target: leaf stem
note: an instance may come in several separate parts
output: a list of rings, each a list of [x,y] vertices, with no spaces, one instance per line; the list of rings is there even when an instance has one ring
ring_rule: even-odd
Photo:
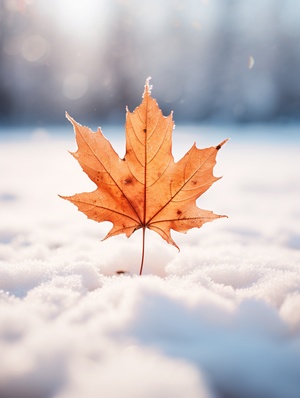
[[[145,242],[146,228],[147,227],[143,226],[143,230],[142,245],[142,255],[141,260],[140,271],[139,275],[141,276],[142,274],[144,262],[145,254]]]

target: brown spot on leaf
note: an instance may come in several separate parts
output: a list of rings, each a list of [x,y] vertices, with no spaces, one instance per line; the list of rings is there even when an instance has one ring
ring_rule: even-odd
[[[126,184],[132,184],[133,182],[132,178],[129,177],[124,180],[124,184],[128,185]]]
[[[180,216],[182,213],[182,211],[178,209],[177,211],[177,215]]]

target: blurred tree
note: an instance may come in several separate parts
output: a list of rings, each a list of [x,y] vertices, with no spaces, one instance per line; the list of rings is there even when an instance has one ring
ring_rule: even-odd
[[[165,115],[174,109],[177,121],[184,119],[192,123],[205,119],[235,121],[263,121],[287,118],[299,118],[300,96],[299,70],[300,66],[300,8],[296,0],[289,0],[283,3],[279,0],[254,1],[224,0],[201,1],[197,0],[149,0],[142,2],[138,0],[104,0],[100,2],[90,0],[85,3],[90,9],[88,15],[94,15],[94,21],[85,20],[79,12],[85,9],[78,5],[77,14],[73,3],[72,14],[69,10],[70,0],[30,1],[21,13],[18,0],[1,0],[0,5],[0,119],[7,122],[39,124],[63,121],[65,109],[77,119],[115,122],[124,121],[124,109],[126,105],[132,110],[139,102],[142,86],[149,75],[153,76],[154,93]],[[251,55],[256,63],[249,69],[248,60]]]
[[[9,84],[7,77],[7,58],[5,52],[5,40],[7,33],[8,15],[7,17],[6,9],[2,0],[0,3],[0,119],[3,121],[8,121],[12,108],[12,101]]]

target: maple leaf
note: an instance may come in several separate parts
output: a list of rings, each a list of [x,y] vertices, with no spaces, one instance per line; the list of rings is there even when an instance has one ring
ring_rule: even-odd
[[[151,89],[147,78],[142,103],[132,112],[126,111],[126,153],[124,158],[120,159],[108,140],[104,136],[99,128],[94,134],[89,128],[79,124],[67,114],[67,118],[71,121],[74,127],[78,149],[73,155],[77,159],[83,170],[98,187],[94,192],[76,194],[72,196],[60,196],[76,205],[81,212],[85,213],[87,217],[98,222],[108,221],[114,224],[104,239],[123,233],[129,238],[137,229],[143,229],[143,241],[140,274],[142,274],[144,260],[145,238],[146,227],[156,232],[165,240],[179,249],[170,234],[170,229],[184,233],[195,227],[200,227],[205,223],[224,216],[215,214],[211,211],[201,209],[196,206],[196,199],[206,191],[218,178],[213,175],[213,168],[216,163],[216,155],[218,151],[227,140],[214,147],[198,149],[195,143],[180,161],[175,162],[172,153],[172,132],[174,125],[171,113],[168,117],[164,117],[155,99],[151,98]]]

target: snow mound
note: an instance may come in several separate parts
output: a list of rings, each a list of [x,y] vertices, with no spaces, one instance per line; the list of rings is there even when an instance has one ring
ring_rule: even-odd
[[[151,231],[147,236],[145,275],[138,278],[141,236],[138,232],[132,238],[116,237],[100,243],[110,225],[93,223],[56,195],[92,190],[93,186],[65,150],[72,149],[73,143],[51,137],[42,140],[2,141],[0,152],[0,180],[0,398],[81,398],[106,397],[150,398],[180,397],[215,398],[300,397],[300,205],[299,146],[286,143],[229,142],[219,156],[216,175],[225,175],[199,201],[199,206],[229,216],[183,235],[172,235],[182,250],[179,254]],[[126,272],[117,276],[116,271]]]

